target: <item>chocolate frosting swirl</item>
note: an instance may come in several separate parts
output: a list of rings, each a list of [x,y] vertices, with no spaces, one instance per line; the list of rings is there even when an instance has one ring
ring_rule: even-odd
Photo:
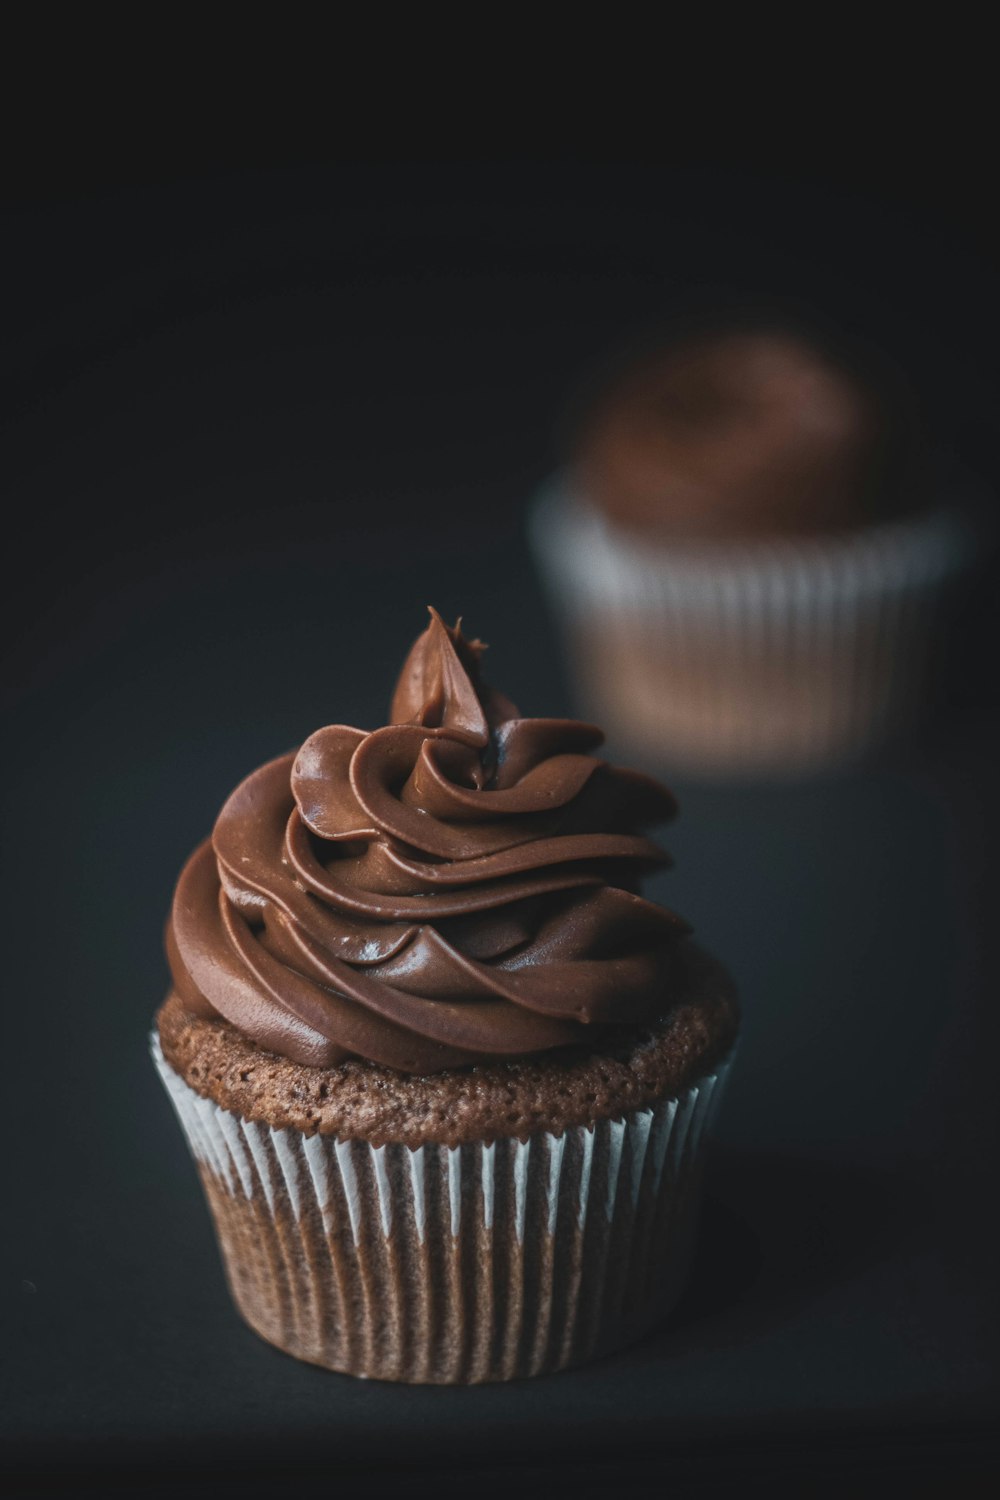
[[[526,718],[480,679],[481,642],[467,640],[431,610],[431,623],[410,651],[393,698],[390,725],[370,733],[338,724],[318,730],[300,748],[254,771],[228,799],[207,842],[189,859],[178,884],[166,940],[175,986],[188,1011],[224,1018],[267,1049],[307,1065],[328,1066],[351,1056],[420,1074],[581,1043],[606,1028],[650,1021],[669,1008],[671,973],[684,921],[636,894],[639,876],[668,857],[639,830],[675,814],[672,794],[648,776],[611,767],[591,754],[604,738],[599,728],[576,721]]]

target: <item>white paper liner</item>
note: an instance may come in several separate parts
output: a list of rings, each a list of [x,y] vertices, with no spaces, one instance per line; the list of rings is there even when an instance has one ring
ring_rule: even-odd
[[[250,1122],[198,1095],[166,1063],[154,1034],[152,1053],[199,1169],[216,1225],[230,1289],[243,1316],[260,1335],[300,1358],[360,1376],[417,1382],[460,1383],[507,1379],[562,1368],[620,1346],[640,1336],[670,1308],[682,1288],[694,1242],[704,1140],[728,1071],[730,1058],[675,1098],[594,1127],[451,1147],[374,1146]]]
[[[684,768],[700,771],[808,769],[859,757],[912,724],[922,708],[928,679],[929,653],[948,593],[977,552],[974,530],[958,512],[940,510],[834,537],[736,545],[646,546],[614,528],[556,479],[542,493],[531,517],[532,546],[565,628],[582,690],[596,718]]]

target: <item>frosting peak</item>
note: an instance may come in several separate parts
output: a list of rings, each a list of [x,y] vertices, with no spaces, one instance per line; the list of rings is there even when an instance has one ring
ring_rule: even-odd
[[[326,1066],[353,1055],[415,1074],[586,1041],[588,1028],[650,1021],[670,1007],[669,978],[683,921],[637,895],[638,877],[667,858],[640,830],[672,816],[676,807],[667,789],[639,773],[612,768],[591,753],[604,739],[599,728],[574,721],[522,718],[513,704],[480,679],[481,641],[467,640],[432,610],[429,626],[410,651],[393,697],[389,725],[369,733],[339,724],[318,730],[298,750],[259,769],[239,786],[222,809],[211,840],[194,853],[179,881],[167,940],[175,984],[189,1010],[222,1016],[267,1048],[302,1063]]]
[[[440,727],[468,733],[473,744],[487,745],[492,728],[500,721],[517,717],[517,709],[508,700],[484,686],[480,678],[480,660],[487,647],[479,640],[466,641],[461,632],[461,620],[452,628],[446,626],[437,611],[430,605],[431,623],[414,644],[404,665],[393,697],[390,716],[392,724],[412,723],[430,727]]]

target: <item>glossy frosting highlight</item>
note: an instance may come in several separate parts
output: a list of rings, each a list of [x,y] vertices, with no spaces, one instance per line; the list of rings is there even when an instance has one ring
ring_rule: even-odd
[[[410,652],[393,697],[390,725],[370,733],[337,724],[315,732],[300,749],[259,768],[238,787],[221,810],[212,838],[196,851],[180,876],[168,931],[168,951],[177,991],[189,1012],[223,1017],[265,1048],[301,1063],[325,1067],[355,1056],[412,1074],[519,1056],[593,1040],[594,1030],[650,1022],[670,1009],[671,978],[684,921],[636,893],[639,877],[667,857],[641,830],[674,816],[674,798],[659,783],[637,772],[613,768],[592,754],[604,739],[599,728],[574,721],[524,718],[479,676],[482,647],[432,613],[431,623]]]

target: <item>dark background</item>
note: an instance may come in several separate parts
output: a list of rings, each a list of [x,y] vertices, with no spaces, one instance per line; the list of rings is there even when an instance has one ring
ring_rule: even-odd
[[[769,115],[763,84],[733,96],[716,75],[680,98],[638,87],[627,118],[583,86],[548,136],[527,123],[520,90],[506,92],[500,139],[475,138],[464,99],[448,111],[436,93],[344,101],[345,55],[327,82],[337,106],[288,115],[255,72],[229,108],[193,119],[187,90],[164,90],[146,112],[141,71],[114,108],[97,86],[62,92],[74,62],[68,42],[47,93],[20,100],[6,138],[2,232],[5,317],[0,366],[6,546],[4,614],[5,1119],[12,1168],[2,1296],[2,1455],[25,1487],[253,1490],[298,1477],[492,1494],[491,1486],[606,1492],[613,1472],[655,1492],[668,1477],[677,1494],[785,1481],[794,1493],[866,1493],[891,1475],[968,1493],[997,1470],[994,1285],[997,758],[996,579],[987,567],[967,597],[937,715],[921,735],[856,773],[762,785],[676,782],[683,814],[669,841],[678,863],[652,890],[685,913],[738,977],[748,1012],[743,1048],[722,1116],[698,1268],[676,1325],[614,1360],[535,1383],[459,1391],[364,1385],[283,1359],[243,1328],[231,1308],[193,1170],[146,1055],[148,1023],[167,983],[160,938],[176,873],[237,779],[325,722],[381,723],[395,674],[430,601],[491,642],[490,675],[528,714],[570,712],[573,702],[552,620],[523,539],[527,505],[558,458],[558,418],[576,385],[621,343],[693,303],[736,297],[803,308],[893,358],[916,387],[930,438],[974,475],[989,512],[996,492],[997,318],[988,139],[974,83],[956,100],[927,85],[890,102],[873,79],[838,76],[817,94],[811,78]]]

